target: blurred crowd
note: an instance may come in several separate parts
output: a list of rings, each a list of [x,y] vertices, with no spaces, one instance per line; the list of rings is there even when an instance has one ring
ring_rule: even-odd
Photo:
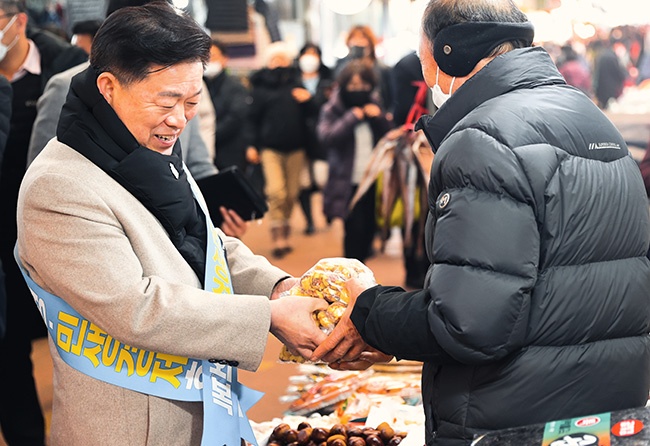
[[[330,68],[323,63],[319,44],[309,43],[295,49],[273,32],[269,46],[258,50],[260,66],[250,70],[229,70],[229,45],[214,39],[211,58],[204,77],[206,90],[197,125],[211,161],[219,170],[236,165],[268,201],[273,257],[282,258],[292,252],[290,218],[295,204],[299,205],[305,220],[303,231],[306,235],[314,233],[314,212],[323,212],[328,222],[339,217],[345,221],[344,256],[363,260],[372,255],[378,209],[374,188],[350,210],[349,205],[364,175],[368,157],[379,140],[390,130],[406,124],[410,109],[416,104],[431,112],[436,110],[432,103],[413,104],[417,90],[413,82],[422,81],[420,62],[414,53],[408,54],[393,67],[385,65],[377,56],[380,40],[369,26],[355,25],[348,30],[346,40],[349,53]],[[588,40],[569,41],[564,44],[542,43],[569,84],[579,88],[604,110],[621,96],[626,86],[646,87],[650,74],[650,56],[647,27],[622,26]],[[31,20],[35,26],[48,30],[89,53],[93,36],[101,25],[103,1],[88,2],[76,9],[75,2],[60,3],[31,1],[27,3]],[[323,209],[314,209],[311,196],[316,192],[323,192]],[[407,286],[419,286],[423,278],[420,272],[406,279]],[[214,173],[204,166],[196,178]]]
[[[586,41],[572,40],[561,46],[549,43],[544,45],[555,61],[559,70],[569,84],[578,88],[593,99],[601,109],[606,110],[622,95],[625,87],[648,88],[650,76],[650,37],[647,26],[622,26],[600,34]]]

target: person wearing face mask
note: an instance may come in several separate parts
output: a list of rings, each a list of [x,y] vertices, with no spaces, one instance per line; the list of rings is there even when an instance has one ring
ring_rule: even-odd
[[[249,146],[247,150],[247,161],[254,163],[261,163],[265,181],[265,192],[269,206],[268,217],[271,226],[272,256],[281,259],[294,250],[290,242],[291,228],[289,221],[299,193],[300,183],[300,174],[305,162],[305,149],[307,142],[307,128],[306,123],[311,95],[308,90],[303,87],[300,70],[292,65],[296,52],[285,42],[280,41],[270,44],[265,53],[265,67],[253,73],[250,77],[252,89],[246,133],[249,137]]]
[[[297,62],[301,72],[303,86],[311,96],[305,104],[307,106],[306,125],[307,130],[306,163],[301,173],[300,184],[301,188],[298,199],[306,222],[305,235],[314,234],[315,229],[312,211],[311,198],[313,193],[323,187],[326,180],[328,167],[326,152],[318,140],[316,128],[321,108],[331,95],[333,84],[332,70],[322,63],[320,47],[312,43],[308,43],[301,48]]]
[[[430,263],[423,289],[408,292],[392,286],[365,287],[348,281],[351,297],[347,311],[330,336],[309,359],[329,361],[355,358],[366,344],[398,358],[423,361],[422,388],[427,446],[469,446],[475,437],[489,431],[645,406],[650,388],[650,264],[646,256],[650,242],[650,225],[645,188],[637,165],[618,130],[584,93],[568,85],[543,47],[532,47],[534,28],[512,0],[430,0],[423,16],[419,50],[424,78],[439,108],[435,114],[422,116],[416,127],[423,130],[435,153],[429,184],[426,247]]]
[[[245,173],[247,165],[246,156],[247,143],[242,124],[247,116],[247,102],[248,92],[237,77],[230,75],[227,70],[228,59],[227,48],[221,41],[213,40],[210,52],[210,61],[206,67],[204,77],[215,112],[217,122],[215,134],[215,152],[214,163],[219,170],[231,166],[237,166]]]
[[[326,148],[329,167],[329,175],[323,194],[323,210],[329,222],[337,218],[344,219],[344,256],[364,261],[372,254],[372,244],[375,234],[375,191],[372,187],[355,206],[350,212],[349,205],[363,175],[370,155],[376,144],[391,128],[391,124],[373,91],[377,81],[372,67],[366,61],[359,60],[350,62],[336,79],[338,88],[324,107],[320,116],[317,129],[320,142]]]
[[[346,42],[349,52],[345,57],[337,61],[334,70],[335,76],[338,77],[343,69],[350,61],[357,60],[364,60],[372,66],[378,81],[376,87],[381,103],[382,107],[392,112],[391,108],[394,100],[394,93],[391,78],[391,68],[387,66],[377,58],[376,54],[377,38],[371,27],[364,25],[354,25],[348,32]]]
[[[13,251],[17,235],[16,212],[19,187],[26,170],[27,153],[36,112],[36,104],[48,79],[57,73],[87,60],[87,55],[84,51],[49,32],[36,28],[29,23],[27,8],[24,0],[0,0],[0,74],[9,80],[13,92],[11,122],[0,175],[0,259],[5,276],[7,326],[5,336],[0,342],[0,358],[12,358],[0,360],[0,427],[8,445],[43,445],[45,441],[44,421],[40,406],[32,373],[31,350],[31,340],[45,336],[42,321],[13,258]]]

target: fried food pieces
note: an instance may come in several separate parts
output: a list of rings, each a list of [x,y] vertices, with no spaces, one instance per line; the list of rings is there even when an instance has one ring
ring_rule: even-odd
[[[330,303],[328,309],[316,311],[313,316],[315,323],[327,334],[331,333],[345,311],[350,298],[348,291],[345,284],[349,279],[356,278],[362,280],[369,287],[376,284],[374,275],[370,269],[361,262],[355,259],[341,258],[326,258],[320,260],[302,276],[298,284],[289,291],[290,295],[306,296],[323,299]],[[307,361],[300,356],[292,354],[284,345],[278,358],[284,362],[294,362],[303,363]]]

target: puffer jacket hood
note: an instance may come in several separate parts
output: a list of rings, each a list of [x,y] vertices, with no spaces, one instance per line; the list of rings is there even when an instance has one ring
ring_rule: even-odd
[[[498,57],[459,88],[434,116],[427,116],[419,122],[436,153],[431,173],[425,247],[431,263],[424,290],[408,293],[395,288],[377,287],[360,294],[351,317],[365,341],[374,347],[401,358],[423,361],[423,394],[427,423],[427,445],[468,446],[476,433],[641,406],[647,402],[650,385],[650,261],[646,257],[650,239],[647,199],[639,170],[618,130],[582,92],[565,84],[547,53],[541,47],[515,50]]]

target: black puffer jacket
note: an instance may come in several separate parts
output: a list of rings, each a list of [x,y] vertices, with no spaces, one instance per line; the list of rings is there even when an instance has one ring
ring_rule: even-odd
[[[12,89],[10,83],[5,77],[0,75],[0,173],[6,144],[10,128],[11,109],[12,99]],[[0,340],[4,335],[6,324],[6,299],[4,277],[1,260],[0,263]]]
[[[436,152],[429,193],[430,213],[427,225],[427,249],[431,264],[423,291],[407,293],[398,288],[375,287],[360,295],[351,318],[367,342],[396,357],[424,361],[423,392],[427,422],[427,445],[469,445],[474,433],[645,405],[650,385],[650,263],[646,257],[650,236],[647,201],[639,170],[616,129],[583,93],[566,85],[543,48],[527,48],[498,57],[459,88],[437,114],[419,121]]]
[[[9,133],[10,127],[12,96],[12,90],[11,85],[5,77],[0,75],[0,166],[1,166],[5,148]]]
[[[252,89],[247,134],[252,136],[252,140],[248,143],[260,149],[269,148],[282,153],[290,153],[306,147],[307,139],[306,127],[307,105],[298,103],[291,94],[294,88],[302,88],[301,78],[298,70],[294,67],[272,69],[264,68],[252,74],[250,78]]]

